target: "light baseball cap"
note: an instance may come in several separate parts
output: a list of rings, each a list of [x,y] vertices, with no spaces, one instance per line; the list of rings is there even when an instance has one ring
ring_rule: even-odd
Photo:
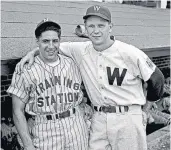
[[[35,30],[35,35],[36,37],[40,35],[42,31],[40,30],[45,27],[52,26],[56,27],[57,29],[61,29],[60,25],[55,22],[50,20],[47,18],[46,18],[42,20],[37,26]]]
[[[97,5],[93,5],[95,6],[92,6],[88,8],[85,16],[83,16],[83,19],[86,19],[91,16],[98,16],[110,22],[111,22],[111,14],[108,8],[101,6]]]

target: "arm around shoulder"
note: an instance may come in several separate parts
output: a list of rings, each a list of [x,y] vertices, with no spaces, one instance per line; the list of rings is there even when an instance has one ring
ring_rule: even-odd
[[[37,47],[35,48],[31,51],[26,54],[26,56],[24,56],[16,66],[16,73],[19,74],[22,72],[23,72],[24,65],[27,63],[28,63],[27,68],[27,69],[31,69],[30,68],[32,65],[35,59],[33,58],[38,55],[39,55],[39,48]]]
[[[90,41],[86,41],[88,42],[64,42],[60,44],[60,53],[67,56],[72,58],[76,60],[79,58],[86,49],[86,48],[90,43]]]

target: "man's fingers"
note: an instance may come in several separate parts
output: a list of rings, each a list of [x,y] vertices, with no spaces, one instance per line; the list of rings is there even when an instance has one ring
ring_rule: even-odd
[[[158,108],[157,104],[154,102],[152,105],[153,108],[156,109]]]
[[[16,64],[15,72],[18,74],[20,74],[19,66],[19,62],[18,64]]]
[[[27,67],[27,69],[30,69],[34,62],[34,57],[31,57]]]
[[[25,63],[24,59],[21,60],[20,68],[20,72],[22,72],[24,68],[24,66],[26,62]]]

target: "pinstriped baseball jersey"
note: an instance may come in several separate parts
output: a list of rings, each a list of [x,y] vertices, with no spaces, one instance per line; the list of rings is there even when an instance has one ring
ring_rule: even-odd
[[[83,95],[80,89],[81,82],[82,80],[78,69],[76,65],[73,60],[65,56],[59,55],[58,63],[56,62],[55,66],[51,66],[45,63],[37,56],[35,59],[35,61],[30,70],[24,69],[24,71],[20,76],[14,73],[12,83],[7,91],[8,92],[17,96],[23,100],[26,104],[26,112],[33,115],[38,115],[58,113],[65,111],[76,106],[81,102]]]
[[[147,81],[151,75],[154,71],[156,66],[154,65],[145,53],[131,45],[115,40],[113,45],[107,49],[101,52],[96,51],[93,47],[92,42],[88,41],[89,42],[79,42],[61,43],[61,51],[65,54],[71,57],[76,61],[79,66],[80,70],[85,86],[87,92],[94,106],[95,105],[131,105],[133,104],[144,105],[146,101],[143,93],[142,84],[142,80]]]
[[[82,114],[78,106],[82,100],[83,95],[80,87],[82,79],[81,78],[80,73],[76,65],[72,59],[61,55],[59,55],[58,61],[50,65],[45,63],[37,56],[35,59],[35,61],[30,70],[25,69],[21,75],[14,73],[12,83],[7,91],[8,92],[17,96],[23,101],[26,105],[25,111],[30,114],[35,116],[35,118],[32,125],[28,125],[28,127],[32,136],[33,145],[36,147],[36,150],[88,150],[88,129]],[[73,110],[70,108],[75,108],[76,112],[74,114],[70,112],[70,116],[60,119],[56,119],[54,114],[63,112],[67,110]],[[51,114],[52,120],[47,120],[47,114]]]

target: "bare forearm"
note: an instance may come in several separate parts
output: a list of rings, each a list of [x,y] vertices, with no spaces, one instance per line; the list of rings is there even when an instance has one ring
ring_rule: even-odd
[[[24,147],[28,147],[33,146],[30,134],[28,129],[27,122],[25,117],[24,112],[14,111],[13,114],[14,123],[19,134],[21,138],[24,145]]]
[[[39,55],[39,47],[37,47],[31,51],[34,55],[35,56]]]

